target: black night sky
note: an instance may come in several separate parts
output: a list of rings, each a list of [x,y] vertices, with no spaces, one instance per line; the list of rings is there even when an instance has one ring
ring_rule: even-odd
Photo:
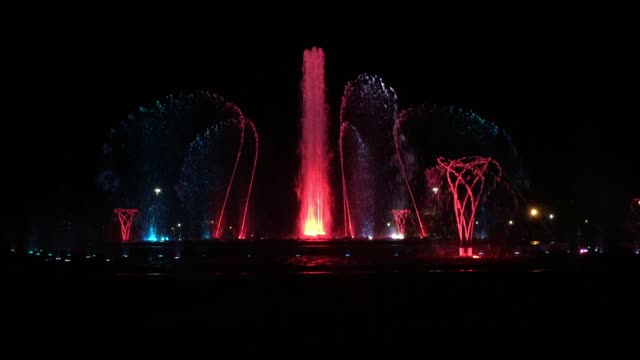
[[[639,192],[635,160],[637,156],[631,93],[626,90],[633,81],[628,69],[633,59],[626,37],[624,20],[605,30],[585,19],[567,20],[565,13],[542,18],[535,16],[487,23],[460,19],[460,23],[448,23],[433,16],[399,19],[381,26],[348,21],[349,26],[337,29],[284,22],[282,30],[238,31],[218,23],[209,25],[203,19],[190,26],[162,26],[162,21],[148,23],[128,20],[117,23],[86,20],[61,24],[36,33],[19,45],[31,68],[23,73],[16,136],[23,141],[13,172],[18,182],[16,219],[22,232],[34,218],[67,217],[81,223],[95,222],[105,211],[96,178],[100,165],[100,151],[108,131],[138,106],[145,106],[169,94],[203,89],[216,92],[240,106],[257,125],[264,146],[257,176],[256,200],[265,209],[295,208],[295,194],[292,189],[296,160],[302,51],[314,45],[324,48],[327,58],[326,72],[332,116],[335,122],[344,83],[365,72],[379,75],[397,91],[401,108],[420,103],[451,104],[471,109],[508,130],[523,158],[531,180],[530,201],[555,207],[564,216],[588,217],[614,228],[619,227],[631,197]],[[275,228],[285,229],[289,224],[285,220]]]

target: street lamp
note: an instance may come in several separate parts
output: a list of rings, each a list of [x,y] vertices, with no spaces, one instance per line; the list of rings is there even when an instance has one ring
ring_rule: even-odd
[[[530,215],[533,217],[537,217],[538,213],[538,210],[536,208],[532,208],[530,211]]]

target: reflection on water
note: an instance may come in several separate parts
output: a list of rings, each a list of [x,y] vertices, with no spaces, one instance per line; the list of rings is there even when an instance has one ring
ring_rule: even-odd
[[[154,277],[170,274],[195,274],[211,276],[252,276],[258,273],[285,272],[299,274],[406,272],[494,272],[525,271],[530,272],[553,271],[557,269],[579,269],[592,263],[596,264],[603,263],[602,268],[608,268],[608,264],[602,256],[571,256],[565,253],[509,256],[495,257],[488,255],[477,258],[458,258],[456,248],[449,249],[428,241],[337,241],[318,243],[288,240],[275,241],[239,241],[231,242],[199,241],[156,244],[140,243],[112,244],[92,252],[67,253],[57,257],[55,252],[46,252],[42,250],[27,252],[23,255],[25,261],[36,262],[40,260],[61,269],[77,270],[82,272],[95,271],[105,271],[126,276],[141,274]],[[15,251],[13,257],[18,257]],[[37,256],[42,251],[44,255]]]
[[[297,255],[296,257],[287,257],[287,264],[299,266],[309,267],[322,266],[330,266],[351,265],[355,264],[352,257],[325,256],[305,256]]]

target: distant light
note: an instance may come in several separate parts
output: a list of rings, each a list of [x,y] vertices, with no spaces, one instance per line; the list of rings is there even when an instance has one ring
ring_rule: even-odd
[[[157,187],[154,189],[155,194],[158,195],[162,192],[161,188]]]
[[[477,259],[481,258],[480,257],[479,255],[472,255],[472,258]]]
[[[508,223],[509,225],[513,225],[514,223],[514,221],[513,220],[509,220]]]
[[[368,237],[369,240],[372,240],[373,238],[372,234],[371,236],[370,234]]]
[[[300,254],[296,254],[296,257],[300,257]]]
[[[104,261],[109,262],[110,262],[110,258],[109,260],[108,258]]]
[[[533,217],[536,217],[538,214],[538,210],[536,208],[532,208],[530,211],[530,215]]]
[[[28,254],[32,254],[35,252],[33,250],[29,250],[28,253]]]
[[[397,234],[395,233],[391,235],[391,238],[396,240],[400,239],[404,239],[404,235],[400,234]]]
[[[549,217],[549,219],[554,219],[555,215],[554,214],[550,214]]]
[[[545,251],[546,254],[550,254],[549,253],[548,249],[547,251]]]
[[[161,258],[163,257],[163,254],[159,254],[158,257]]]
[[[518,251],[514,251],[515,256],[516,255],[519,255],[521,253]]]
[[[127,258],[128,258],[128,255],[127,254],[123,254],[122,257]]]
[[[389,227],[391,226],[391,223],[389,222],[387,222],[386,226]]]
[[[437,187],[433,187],[432,190],[434,193],[435,194],[437,194],[439,190],[439,188]]]
[[[394,253],[394,256],[397,257],[400,255],[398,253]]]
[[[531,244],[531,245],[535,246],[540,244],[540,241],[536,240],[534,240],[530,242]]]
[[[478,225],[480,223],[477,221],[476,220],[475,225]]]
[[[61,261],[61,257],[56,257],[55,260],[59,261],[60,259]]]
[[[177,227],[181,227],[181,223],[177,223]]]
[[[584,223],[587,224],[588,224],[589,220],[587,219],[585,219]]]
[[[251,257],[251,254],[248,254],[247,257]]]
[[[350,253],[346,253],[345,255],[346,257],[350,257],[352,255]]]
[[[49,258],[50,257],[54,255],[52,253],[48,253]]]
[[[585,254],[589,252],[589,250],[585,248],[581,248],[580,250],[579,248],[579,254]]]
[[[180,256],[175,256],[174,259],[179,260],[180,258]]]
[[[232,229],[232,226],[229,226],[229,229]]]
[[[70,260],[72,259],[67,258],[63,261],[68,262],[72,261]]]
[[[86,255],[88,256],[86,256],[84,257],[88,259],[92,257],[90,255]]]
[[[16,251],[16,249],[10,249],[12,250],[10,251],[15,253]]]

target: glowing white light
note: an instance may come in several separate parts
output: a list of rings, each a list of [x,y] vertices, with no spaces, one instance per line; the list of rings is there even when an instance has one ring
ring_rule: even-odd
[[[177,227],[181,227],[181,223],[177,223]]]
[[[174,259],[178,260],[179,258],[180,260],[180,256],[175,256]]]
[[[587,219],[585,219],[584,223],[587,224],[588,224],[589,220]]]
[[[550,214],[549,217],[549,219],[554,219],[555,217],[555,215],[554,214]]]
[[[534,217],[538,215],[538,210],[536,208],[532,208],[530,211],[530,215]]]
[[[480,223],[477,221],[476,220],[475,225],[478,225]]]
[[[157,186],[154,190],[155,194],[158,195],[162,192],[162,189],[158,187]]]
[[[439,188],[437,187],[433,187],[432,190],[434,193],[435,194],[437,194],[439,190]]]
[[[372,234],[371,236],[370,234],[368,237],[369,240],[372,240],[373,238]]]
[[[386,226],[389,227],[391,226],[391,223],[389,222],[387,222]]]
[[[513,225],[514,223],[514,221],[513,220],[509,220],[508,223],[509,225]]]
[[[391,238],[394,239],[404,239],[404,235],[395,233],[391,235]]]
[[[70,260],[72,259],[67,258],[63,261],[68,262],[72,261]]]

